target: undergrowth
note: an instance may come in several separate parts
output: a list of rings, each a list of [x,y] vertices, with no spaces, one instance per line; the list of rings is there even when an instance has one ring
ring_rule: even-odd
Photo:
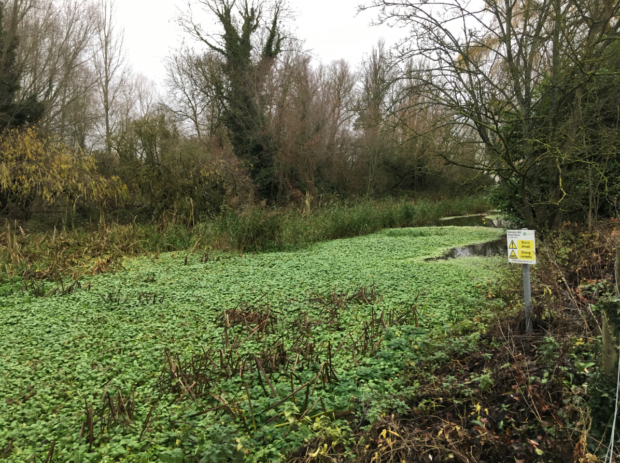
[[[407,383],[412,385],[401,409],[385,413],[367,429],[352,420],[352,453],[356,462],[460,462],[464,463],[495,462],[568,462],[589,461],[585,443],[590,422],[587,412],[585,383],[591,374],[571,357],[583,350],[583,343],[576,341],[561,347],[554,345],[552,338],[540,336],[534,338],[517,336],[503,342],[484,336],[480,338],[470,337],[473,342],[461,344],[458,337],[433,347],[437,350],[434,354],[428,352],[416,362],[410,362],[403,373]],[[316,458],[322,454],[324,461],[337,461],[345,451],[341,444],[320,436],[293,454],[290,462],[322,461]]]
[[[64,229],[64,243],[58,236],[57,265],[39,268],[39,276],[55,277],[72,272],[103,273],[115,267],[124,272],[56,285],[43,281],[13,281],[0,287],[0,298],[12,308],[3,314],[7,389],[3,397],[12,420],[1,419],[0,457],[13,461],[62,461],[267,462],[440,462],[593,463],[602,460],[608,450],[615,389],[601,373],[601,304],[615,292],[614,260],[620,226],[613,220],[591,232],[569,222],[559,230],[539,235],[539,263],[532,271],[535,335],[525,336],[520,269],[476,258],[451,261],[424,261],[453,246],[491,238],[492,230],[439,228],[390,230],[365,238],[331,242],[304,249],[311,242],[369,233],[378,228],[430,223],[443,216],[476,211],[474,206],[422,203],[358,204],[345,209],[333,205],[320,210],[249,211],[221,216],[191,228],[169,223],[141,239],[111,237],[122,229],[144,234],[147,227],[100,224],[99,234]],[[61,259],[72,254],[71,232],[94,243],[70,265]],[[28,233],[12,229],[9,247],[24,244]],[[141,259],[123,259],[103,251],[115,248]],[[71,308],[59,314],[57,306],[71,299]],[[254,256],[250,251],[296,251]],[[71,369],[53,367],[60,357]],[[102,251],[93,264],[91,249]],[[216,250],[241,251],[236,256]],[[51,341],[51,352],[41,348]],[[25,322],[33,329],[20,331]],[[467,271],[479,279],[468,280]]]
[[[58,281],[64,276],[92,275],[117,269],[122,258],[143,255],[158,255],[165,252],[184,251],[206,253],[216,251],[238,252],[243,253],[294,249],[322,241],[366,235],[387,228],[422,226],[436,223],[441,217],[486,211],[490,207],[484,199],[473,197],[440,201],[422,200],[415,201],[395,200],[344,202],[333,202],[315,207],[275,209],[254,207],[239,211],[228,210],[195,223],[182,223],[173,216],[151,224],[135,223],[123,224],[111,221],[102,215],[96,224],[73,227],[68,224],[59,224],[53,229],[38,231],[35,223],[6,223],[0,237],[0,278],[48,279]]]
[[[450,352],[473,352],[491,315],[480,299],[501,260],[478,257],[455,260],[429,260],[456,246],[497,239],[503,231],[489,228],[430,227],[381,231],[373,235],[321,243],[293,252],[236,255],[172,253],[124,260],[122,271],[85,278],[61,287],[45,281],[17,282],[0,285],[0,400],[5,404],[0,419],[0,458],[10,462],[56,461],[279,462],[317,438],[332,439],[329,445],[351,458],[356,454],[354,436],[393,410],[404,414],[418,386],[408,378],[417,364],[447,361]]]
[[[356,462],[449,462],[486,463],[512,461],[519,463],[541,462],[592,463],[603,461],[608,454],[615,399],[616,378],[604,376],[601,370],[601,306],[615,294],[614,262],[620,229],[618,221],[613,220],[590,232],[575,223],[566,223],[558,230],[539,235],[539,264],[533,269],[534,317],[534,335],[525,335],[520,267],[502,267],[499,278],[483,290],[496,318],[472,345],[456,347],[447,343],[436,347],[434,352],[408,365],[402,375],[412,394],[404,400],[406,408],[385,410],[381,417],[368,428],[352,426],[349,451],[342,443],[325,436],[316,438],[291,455],[291,462],[340,461],[348,451]],[[479,324],[472,332],[483,329]]]

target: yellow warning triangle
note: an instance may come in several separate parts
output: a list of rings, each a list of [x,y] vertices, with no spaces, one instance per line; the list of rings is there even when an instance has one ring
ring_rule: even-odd
[[[513,259],[518,259],[518,258],[514,250],[513,250],[510,255],[510,258]]]
[[[514,242],[514,240],[513,240],[510,245],[509,248],[510,249],[517,249],[517,247]]]

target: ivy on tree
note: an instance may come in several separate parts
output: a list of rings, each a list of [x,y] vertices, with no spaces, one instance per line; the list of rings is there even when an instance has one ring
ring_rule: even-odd
[[[223,121],[228,130],[230,140],[236,155],[247,164],[253,181],[257,188],[259,196],[264,199],[273,199],[277,194],[278,185],[276,169],[274,163],[275,148],[265,129],[266,103],[262,94],[263,83],[277,56],[281,53],[283,37],[281,29],[282,4],[278,2],[270,6],[263,2],[237,2],[229,0],[203,0],[199,3],[208,11],[215,15],[223,31],[217,36],[206,34],[199,25],[189,18],[184,23],[185,27],[197,38],[222,58],[222,69],[225,80],[218,82],[216,90],[224,108]],[[259,54],[254,53],[255,48],[259,43],[261,50]],[[268,21],[263,20],[268,13],[270,17]],[[262,41],[256,37],[264,37]]]

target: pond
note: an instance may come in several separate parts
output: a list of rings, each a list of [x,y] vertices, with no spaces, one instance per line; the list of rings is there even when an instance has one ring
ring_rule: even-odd
[[[494,211],[490,213],[453,217],[441,218],[438,225],[443,226],[481,226],[493,228],[508,228],[509,223],[506,219],[499,215],[492,215]]]
[[[428,261],[435,260],[440,260],[479,256],[484,257],[504,256],[506,253],[506,239],[503,237],[493,241],[478,243],[452,249],[440,258],[427,259]],[[491,215],[494,211],[490,213],[455,217],[448,217],[440,220],[441,226],[458,226],[462,227],[481,226],[492,228],[506,228],[510,225],[506,219],[498,215]]]

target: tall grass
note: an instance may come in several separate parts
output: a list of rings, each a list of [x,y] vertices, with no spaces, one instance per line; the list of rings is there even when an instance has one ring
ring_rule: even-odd
[[[321,241],[365,235],[387,228],[411,227],[435,224],[441,217],[488,211],[490,205],[483,199],[476,196],[440,201],[368,200],[332,203],[311,210],[291,207],[282,209],[250,208],[240,213],[227,211],[198,223],[192,227],[172,223],[124,225],[102,219],[96,227],[65,228],[43,232],[29,232],[20,227],[7,222],[0,236],[0,278],[13,277],[58,279],[65,275],[91,274],[113,270],[123,257],[150,254],[157,256],[160,252],[182,251],[207,252],[211,251],[256,252],[297,248]]]

